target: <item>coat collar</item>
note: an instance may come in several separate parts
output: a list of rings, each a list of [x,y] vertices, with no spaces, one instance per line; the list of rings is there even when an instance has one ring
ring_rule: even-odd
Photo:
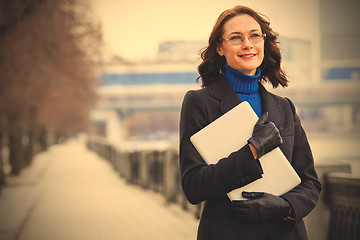
[[[215,81],[208,86],[209,94],[216,99],[220,101],[220,109],[223,114],[239,104],[241,100],[228,82],[221,74]],[[278,127],[283,118],[283,110],[282,112],[279,105],[280,97],[272,94],[267,91],[261,83],[259,89],[259,93],[261,97],[262,106],[263,112],[269,112],[269,120],[275,123]]]
[[[223,114],[239,104],[241,101],[239,97],[238,97],[236,93],[228,82],[224,77],[223,75],[220,75],[215,81],[208,86],[209,92],[211,96],[220,101],[220,109],[222,113]]]

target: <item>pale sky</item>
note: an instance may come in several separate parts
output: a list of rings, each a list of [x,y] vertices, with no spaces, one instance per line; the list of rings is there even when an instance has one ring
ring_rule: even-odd
[[[105,46],[104,50],[106,54],[115,54],[131,60],[144,59],[152,59],[156,58],[158,49],[158,44],[165,41],[180,40],[203,40],[207,41],[214,24],[221,12],[236,5],[245,5],[265,15],[270,19],[271,27],[282,36],[291,37],[315,41],[319,36],[319,25],[318,0],[272,0],[184,0],[180,1],[164,0],[90,0],[93,4],[93,10],[95,14],[95,19],[101,22],[103,30],[103,34]]]

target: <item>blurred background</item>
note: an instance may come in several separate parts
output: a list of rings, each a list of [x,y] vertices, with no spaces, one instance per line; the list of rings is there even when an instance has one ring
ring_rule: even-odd
[[[134,1],[100,0],[0,0],[0,189],[6,189],[14,176],[21,176],[22,171],[32,165],[33,159],[56,144],[61,144],[71,139],[81,140],[90,149],[109,161],[126,181],[160,193],[170,202],[176,202],[197,217],[202,206],[189,206],[181,193],[177,164],[179,114],[184,94],[191,89],[199,89],[197,66],[201,62],[199,51],[206,46],[208,38],[216,19],[222,11],[240,4],[250,7],[266,16],[270,21],[272,29],[279,34],[279,42],[283,59],[282,66],[291,81],[288,88],[274,89],[269,85],[265,85],[269,91],[292,98],[309,139],[318,173],[324,184],[328,172],[344,172],[349,174],[334,182],[346,180],[341,186],[342,194],[354,204],[352,193],[359,191],[360,155],[360,29],[359,3],[355,0],[280,0],[266,1],[202,0],[192,1],[138,0]],[[332,208],[322,202],[307,220],[311,239],[325,239],[328,234]],[[324,196],[324,201],[333,206],[339,200]],[[321,230],[318,236],[315,232],[317,227]],[[356,207],[360,198],[356,195]],[[330,188],[329,193],[336,191]]]
[[[360,92],[360,50],[358,38],[360,31],[356,25],[359,21],[358,2],[349,0],[344,2],[335,0],[301,1],[187,1],[178,2],[157,0],[157,1],[137,1],[124,3],[120,1],[93,1],[94,13],[102,24],[104,45],[97,89],[101,99],[92,115],[92,122],[98,122],[97,129],[91,129],[98,135],[102,135],[115,144],[122,142],[133,143],[130,147],[143,146],[150,140],[152,144],[165,138],[164,143],[177,145],[179,111],[183,95],[188,89],[196,89],[200,87],[196,82],[197,75],[197,66],[200,62],[199,52],[205,45],[216,19],[223,10],[241,4],[251,7],[269,18],[273,29],[279,34],[279,44],[282,51],[284,69],[290,80],[290,86],[285,89],[273,89],[267,85],[269,90],[291,98],[295,103],[305,129],[311,141],[316,161],[347,159],[357,159],[360,155],[359,149],[356,145],[360,130],[360,111],[359,106]]]

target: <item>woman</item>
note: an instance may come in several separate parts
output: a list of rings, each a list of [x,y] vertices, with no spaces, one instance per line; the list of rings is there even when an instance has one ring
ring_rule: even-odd
[[[262,82],[270,82],[274,87],[287,86],[288,81],[280,66],[281,58],[276,36],[265,19],[251,9],[243,6],[236,6],[235,8],[224,11],[219,17],[209,38],[209,44],[202,54],[203,61],[198,68],[203,88],[195,91],[189,91],[184,98],[181,112],[180,127],[180,164],[183,190],[189,202],[195,205],[205,201],[198,229],[198,239],[307,239],[303,218],[311,212],[317,202],[321,186],[314,168],[313,158],[306,136],[292,102],[288,99],[271,94],[262,86]],[[209,165],[203,160],[190,141],[190,137],[204,127],[241,102],[248,101],[256,113],[260,117],[254,128],[253,134],[246,145],[223,159],[219,159],[218,163]],[[243,196],[249,200],[237,201],[230,201],[226,193],[261,178],[263,172],[259,161],[259,157],[279,146],[301,179],[301,184],[281,196],[277,196],[267,193],[253,193],[243,192]]]

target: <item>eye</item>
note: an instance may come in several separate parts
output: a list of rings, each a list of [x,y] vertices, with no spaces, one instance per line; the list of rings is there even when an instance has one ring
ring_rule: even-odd
[[[235,36],[231,36],[230,39],[231,40],[237,40],[242,39],[242,36],[240,35],[233,35]]]
[[[249,36],[252,38],[257,38],[262,36],[258,33],[254,33]]]

